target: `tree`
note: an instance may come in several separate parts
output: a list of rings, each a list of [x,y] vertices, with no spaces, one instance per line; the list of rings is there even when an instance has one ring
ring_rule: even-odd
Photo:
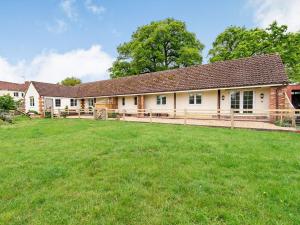
[[[82,81],[78,78],[76,78],[72,76],[73,77],[68,77],[61,81],[61,84],[65,86],[74,86],[82,83]]]
[[[4,96],[0,96],[0,110],[12,110],[16,109],[16,103],[13,98],[9,95],[2,95]]]
[[[216,40],[213,43],[213,47],[209,50],[210,62],[222,61],[232,59],[247,57],[255,55],[273,53],[277,53],[281,56],[290,80],[293,81],[300,81],[300,33],[291,33],[287,31],[288,27],[284,25],[279,26],[275,21],[265,29],[256,28],[252,29],[247,29],[244,27],[240,27],[232,26],[228,28],[223,32],[217,36]]]
[[[205,46],[197,39],[195,34],[188,31],[184,22],[169,18],[164,20],[152,22],[150,24],[140,27],[133,34],[130,41],[122,44],[117,48],[118,54],[117,60],[113,64],[113,66],[109,69],[111,78],[113,78],[163,70],[188,66],[202,63],[202,57],[201,52]]]

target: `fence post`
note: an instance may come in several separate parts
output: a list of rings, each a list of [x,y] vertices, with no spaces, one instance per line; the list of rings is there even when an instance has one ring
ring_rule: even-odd
[[[54,110],[52,106],[51,108],[51,119],[55,118],[54,117]]]
[[[108,110],[109,109],[105,108],[105,120],[108,120]]]
[[[123,113],[122,115],[124,122],[125,120],[125,109],[123,109]]]
[[[81,117],[81,109],[79,107],[78,116],[80,120]]]
[[[231,129],[235,128],[234,127],[234,110],[232,109],[230,110],[231,124]]]
[[[152,109],[150,109],[150,121],[152,124]]]
[[[296,120],[295,109],[293,109],[292,112],[292,127],[296,127]]]
[[[184,125],[188,124],[187,123],[187,111],[188,110],[184,109]]]
[[[59,110],[58,108],[58,118],[61,118],[60,108]]]
[[[96,108],[94,108],[93,111],[93,117],[96,121]]]

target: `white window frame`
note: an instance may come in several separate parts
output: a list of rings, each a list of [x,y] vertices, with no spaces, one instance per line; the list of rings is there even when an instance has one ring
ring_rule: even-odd
[[[30,101],[30,107],[34,107],[35,105],[35,101],[34,96],[31,96],[29,97]]]
[[[15,92],[13,93],[14,97],[19,97],[19,92]]]
[[[190,93],[188,97],[189,106],[190,105],[201,105],[202,103],[202,94],[200,93]],[[197,96],[200,96],[200,103],[197,103]],[[193,103],[190,102],[191,97],[193,97]]]
[[[167,103],[167,99],[166,95],[157,95],[156,98],[156,104],[159,105],[166,105]],[[165,103],[163,103],[163,99],[165,99]]]
[[[94,107],[95,102],[94,98],[90,99],[92,98],[88,99],[88,106],[90,107]]]
[[[229,93],[229,106],[231,110],[231,94],[234,92],[239,92],[240,94],[240,96],[239,109],[234,109],[235,113],[253,113],[255,110],[256,106],[255,101],[256,103],[256,98],[255,93],[256,93],[254,89],[242,89],[244,90],[238,89],[240,90],[231,90]],[[253,98],[252,109],[245,109],[243,108],[244,102],[244,92],[246,92],[247,91],[252,91],[253,93]],[[252,112],[249,112],[250,111]]]
[[[70,106],[72,107],[76,107],[77,105],[77,99],[70,99]],[[73,103],[73,104],[72,105],[72,103]]]
[[[55,99],[55,107],[61,107],[61,99]],[[57,101],[59,101],[59,105],[57,105]]]

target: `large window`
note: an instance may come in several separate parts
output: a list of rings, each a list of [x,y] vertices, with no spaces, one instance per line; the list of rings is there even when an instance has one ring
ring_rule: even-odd
[[[253,95],[254,95],[253,91],[235,91],[231,92],[231,109],[233,109],[235,113],[240,113],[241,110],[244,113],[252,113],[253,111]]]
[[[35,106],[35,103],[33,95],[31,98],[30,96],[30,106]]]
[[[77,99],[70,99],[70,106],[74,106],[72,107],[77,106]]]
[[[238,91],[233,91],[231,94],[231,109],[234,109],[234,112],[239,113],[240,105],[240,92]]]
[[[166,96],[160,95],[158,96],[157,97],[157,105],[166,105]]]
[[[189,104],[201,104],[202,102],[202,98],[201,94],[190,94],[189,97]]]
[[[243,94],[243,113],[252,113],[253,107],[253,91],[244,91]]]
[[[55,106],[57,107],[61,107],[61,99],[55,99]]]
[[[88,105],[89,107],[93,107],[95,102],[94,99],[88,99]]]

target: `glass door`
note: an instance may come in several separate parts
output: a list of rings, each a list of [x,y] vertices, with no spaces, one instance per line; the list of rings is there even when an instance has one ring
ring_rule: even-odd
[[[230,101],[231,109],[235,110],[234,111],[234,113],[253,113],[253,91],[232,91],[230,95]]]

